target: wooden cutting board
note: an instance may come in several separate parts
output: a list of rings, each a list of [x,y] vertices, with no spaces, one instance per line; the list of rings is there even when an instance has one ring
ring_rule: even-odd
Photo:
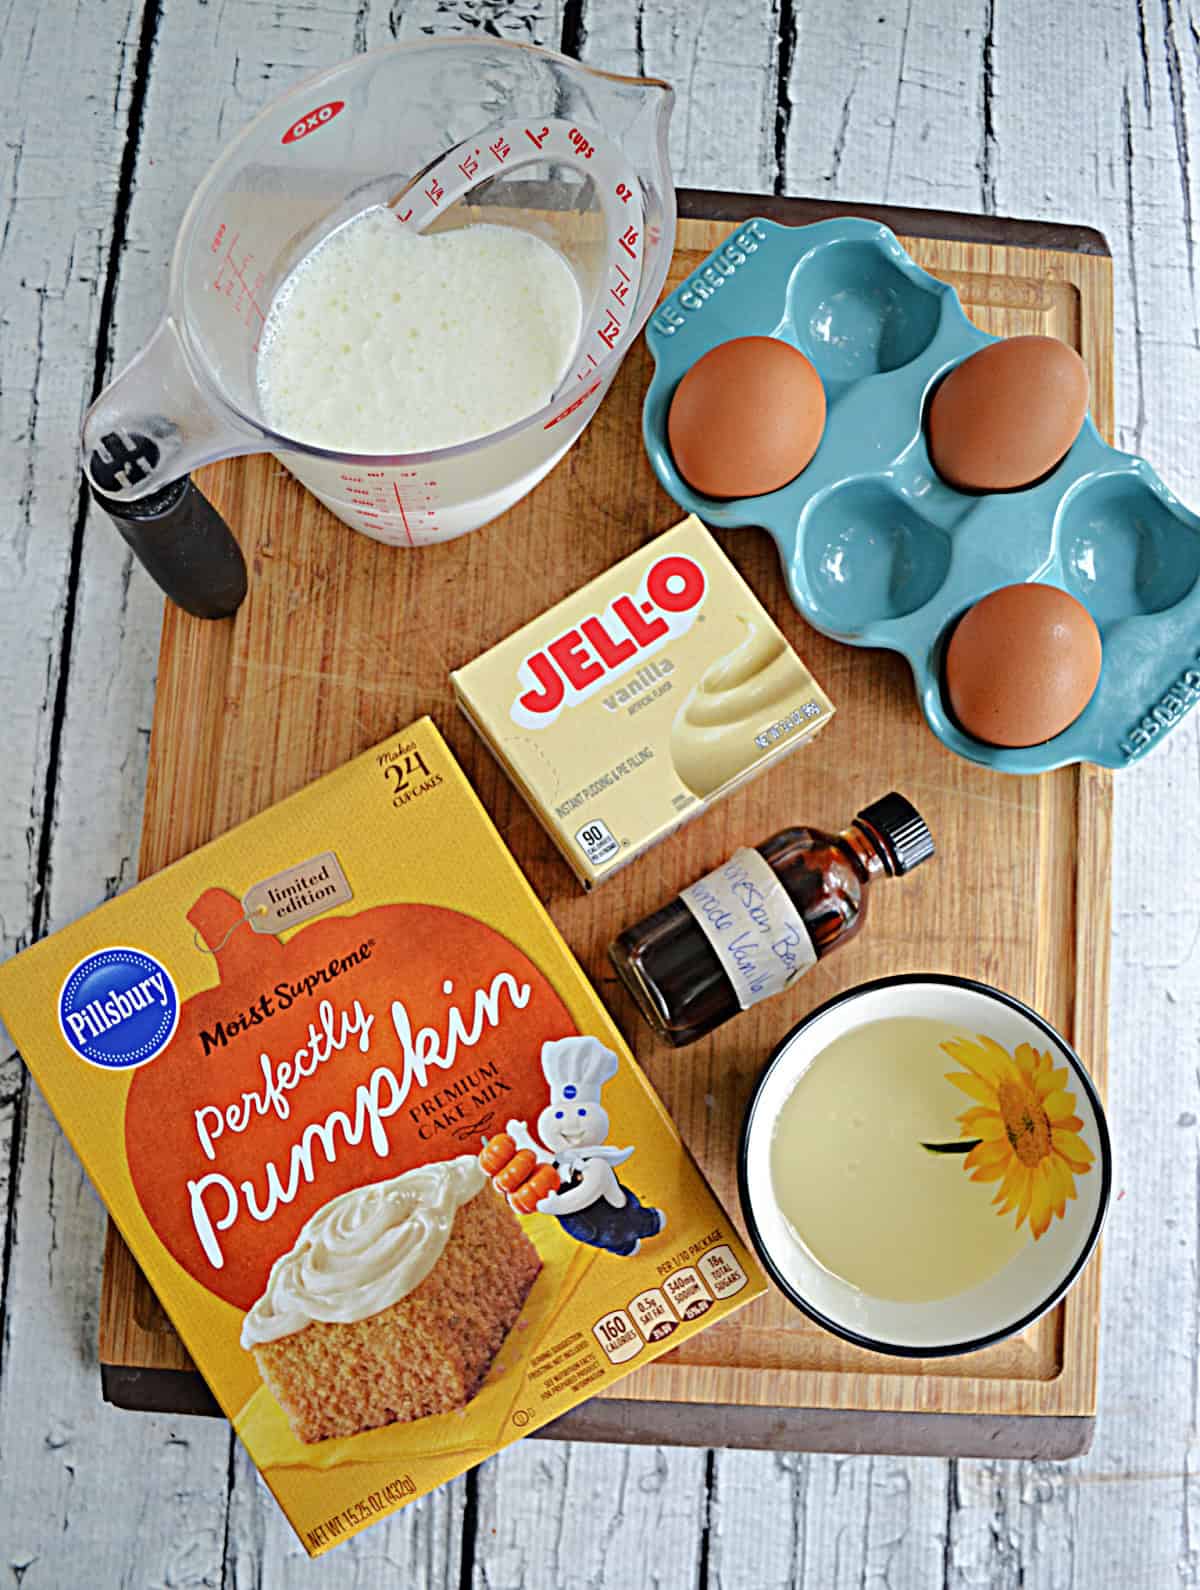
[[[788,604],[771,542],[754,529],[724,534],[721,541],[833,698],[839,714],[818,741],[709,812],[590,896],[584,896],[535,819],[452,704],[449,672],[682,516],[656,483],[640,445],[640,406],[650,359],[639,341],[585,436],[534,494],[488,528],[451,544],[411,553],[379,546],[339,524],[273,459],[261,456],[214,464],[198,480],[239,536],[250,566],[250,596],[233,622],[205,623],[166,607],[140,861],[143,878],[429,711],[447,737],[512,849],[626,1033],[723,1203],[736,1213],[735,1145],[745,1099],[770,1049],[807,1009],[867,978],[914,970],[962,973],[996,984],[1032,1004],[1072,1039],[1102,1089],[1105,1081],[1110,899],[1110,776],[1091,766],[1017,780],[956,760],[923,727],[906,667],[896,655],[843,648],[811,632]],[[837,1449],[1065,1456],[1087,1447],[1095,1404],[1100,1268],[1094,1260],[1066,1301],[1021,1337],[965,1358],[923,1362],[872,1356],[821,1331],[774,1293],[561,1420],[553,1434]],[[656,1044],[616,980],[605,953],[612,936],[731,853],[794,821],[841,827],[860,806],[894,787],[910,796],[931,822],[939,861],[880,893],[864,936],[798,985],[682,1053]],[[992,334],[1049,333],[1077,347],[1091,370],[1093,416],[1112,439],[1112,265],[1097,233],[911,212],[860,211],[889,220],[921,265],[954,284],[973,320]],[[125,1406],[216,1411],[121,1238],[109,1229],[99,1343],[106,1395]],[[800,223],[831,212],[832,206],[728,195],[683,195],[671,287],[747,214]]]

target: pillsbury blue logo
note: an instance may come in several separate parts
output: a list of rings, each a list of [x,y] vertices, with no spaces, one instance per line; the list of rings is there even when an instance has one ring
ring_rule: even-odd
[[[179,1011],[178,993],[168,971],[154,957],[134,948],[109,947],[80,961],[65,981],[59,999],[59,1027],[71,1048],[87,1062],[110,1071],[136,1067],[156,1057],[167,1046],[176,1028]]]

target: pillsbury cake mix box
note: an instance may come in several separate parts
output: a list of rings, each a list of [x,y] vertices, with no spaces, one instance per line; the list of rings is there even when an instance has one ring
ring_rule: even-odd
[[[687,1155],[669,1118],[432,724],[427,718],[0,967],[0,1013],[151,1284],[309,1552],[314,1556],[540,1426],[764,1291],[761,1275]]]

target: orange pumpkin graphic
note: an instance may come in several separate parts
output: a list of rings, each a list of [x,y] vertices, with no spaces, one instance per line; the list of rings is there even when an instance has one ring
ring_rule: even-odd
[[[124,1115],[128,1163],[139,1200],[161,1240],[181,1265],[212,1292],[245,1310],[261,1295],[273,1260],[291,1247],[305,1221],[329,1200],[348,1189],[476,1149],[511,1118],[535,1120],[547,1097],[539,1060],[542,1043],[577,1032],[563,1001],[528,957],[493,928],[451,909],[418,904],[389,905],[309,923],[287,941],[253,933],[231,893],[207,890],[188,917],[214,954],[220,982],[185,1003],[169,1049],[133,1075]]]

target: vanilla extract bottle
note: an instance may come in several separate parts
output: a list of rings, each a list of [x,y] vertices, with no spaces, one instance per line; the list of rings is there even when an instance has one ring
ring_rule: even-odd
[[[662,1038],[678,1048],[692,1043],[751,1005],[784,990],[833,949],[848,942],[862,927],[871,881],[904,875],[935,853],[929,828],[909,801],[894,791],[861,810],[848,828],[836,835],[805,827],[786,828],[753,849],[744,848],[665,906],[622,933],[609,948],[614,966],[645,1018]]]

